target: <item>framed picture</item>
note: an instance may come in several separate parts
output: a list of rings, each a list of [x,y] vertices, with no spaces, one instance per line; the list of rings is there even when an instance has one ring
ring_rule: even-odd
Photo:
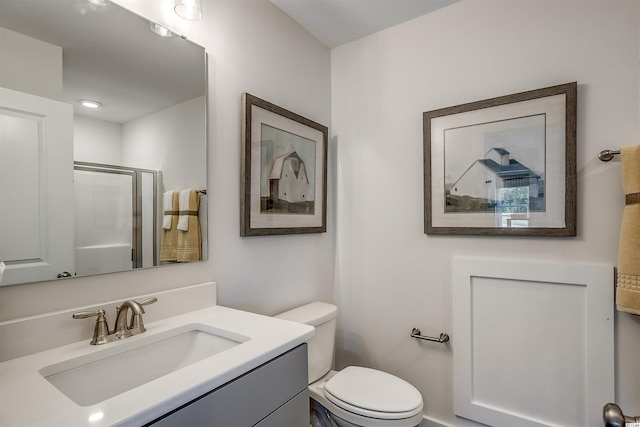
[[[424,191],[425,233],[429,235],[503,235],[526,236],[576,236],[576,121],[577,83],[569,83],[436,110],[423,113],[424,149]]]
[[[290,111],[249,94],[245,93],[242,97],[242,122],[241,209],[241,236],[251,236],[314,233],[326,232],[327,190],[327,158],[328,128]]]

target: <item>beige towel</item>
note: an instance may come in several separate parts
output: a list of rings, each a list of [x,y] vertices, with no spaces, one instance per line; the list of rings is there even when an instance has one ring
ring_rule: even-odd
[[[640,315],[640,146],[622,147],[621,152],[623,189],[625,194],[625,204],[620,233],[616,298],[617,310]]]
[[[194,211],[190,210],[191,194],[196,190],[181,190],[179,193],[179,211],[178,230],[188,231],[189,219],[189,215],[197,215],[197,209]]]
[[[172,215],[174,215],[172,206],[173,202],[173,191],[168,191],[163,194],[163,223],[162,228],[170,231],[172,224]]]
[[[178,224],[178,216],[179,196],[178,192],[173,192],[172,197],[171,224],[170,229],[165,229],[163,226],[160,253],[160,261],[177,261],[178,235],[177,222]]]
[[[194,190],[189,191],[189,198],[188,209],[180,212],[185,214],[188,219],[188,224],[187,231],[178,230],[178,235],[177,262],[190,261],[196,261],[202,259],[202,244],[200,226],[198,217],[199,203],[199,198],[198,193]]]

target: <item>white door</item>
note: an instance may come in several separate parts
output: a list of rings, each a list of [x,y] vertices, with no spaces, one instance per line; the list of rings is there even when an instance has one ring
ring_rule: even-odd
[[[1,284],[6,285],[28,282],[53,280],[65,272],[74,275],[73,180],[73,106],[61,102],[0,87],[0,257],[7,265]]]

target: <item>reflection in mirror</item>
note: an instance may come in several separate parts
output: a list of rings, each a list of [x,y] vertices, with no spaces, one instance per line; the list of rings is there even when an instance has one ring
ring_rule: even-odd
[[[106,0],[0,0],[0,257],[6,265],[1,286],[105,273],[206,259],[206,106],[206,55],[203,48]],[[91,108],[83,105],[83,101],[95,101]]]

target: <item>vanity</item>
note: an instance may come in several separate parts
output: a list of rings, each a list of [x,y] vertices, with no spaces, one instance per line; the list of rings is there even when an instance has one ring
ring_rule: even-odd
[[[305,426],[309,421],[309,401],[306,382],[307,358],[307,344],[303,344],[268,362],[240,377],[172,412],[146,425],[160,427],[176,427],[205,425],[274,427],[293,426]]]
[[[302,426],[308,424],[307,367],[307,350],[305,341],[315,333],[313,327],[215,305],[145,324],[147,332],[103,345],[90,345],[87,340],[16,358],[0,363],[0,426],[170,426],[201,425],[274,427],[280,426]]]

